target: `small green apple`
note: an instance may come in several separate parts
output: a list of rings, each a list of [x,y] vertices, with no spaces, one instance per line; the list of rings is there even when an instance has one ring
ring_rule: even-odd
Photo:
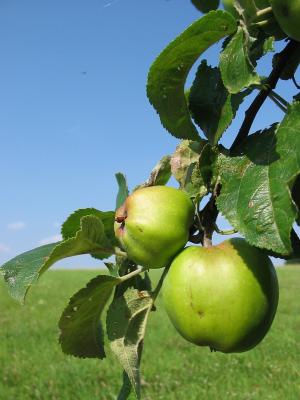
[[[279,0],[269,0],[273,12],[276,18],[278,23],[283,31],[290,37],[297,41],[300,41],[300,0],[285,0],[287,1]]]
[[[139,189],[134,192],[128,197],[123,205],[116,211],[115,234],[118,239],[130,258],[139,265],[150,268],[156,268],[165,267],[170,264],[175,255],[184,247],[189,237],[189,229],[193,223],[194,213],[194,207],[193,203],[185,192],[171,187],[161,186],[152,186]]]
[[[173,261],[163,284],[163,298],[165,307],[171,321],[180,334],[187,340],[201,346],[208,346],[212,349],[226,353],[246,351],[258,344],[263,338],[271,326],[276,310],[278,302],[278,284],[275,270],[270,260],[263,251],[249,245],[243,238],[233,238],[218,245],[207,248],[194,246],[185,248]]]

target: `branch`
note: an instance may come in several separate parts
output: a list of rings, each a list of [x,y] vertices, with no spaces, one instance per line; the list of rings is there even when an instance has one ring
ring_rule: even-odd
[[[236,138],[233,143],[230,150],[234,150],[237,146],[243,142],[248,135],[251,128],[253,122],[259,110],[269,95],[271,91],[275,88],[280,77],[285,67],[287,62],[293,54],[296,49],[300,47],[300,43],[293,40],[291,40],[284,49],[279,55],[278,61],[271,72],[264,85],[264,87],[256,97],[248,109],[245,113],[245,118]]]
[[[216,206],[216,200],[220,193],[221,187],[222,186],[218,183],[215,188],[213,193],[212,194],[210,199],[204,208],[201,212],[201,219],[204,230],[203,242],[203,246],[206,247],[210,247],[212,244],[212,236],[215,229],[216,220],[218,215],[218,210]]]
[[[160,291],[164,280],[167,274],[170,267],[170,265],[168,265],[164,270],[155,289],[152,294],[153,301],[155,301]]]
[[[291,241],[293,249],[293,253],[291,257],[292,258],[299,258],[300,256],[300,240],[297,234],[294,229],[292,229],[291,234]]]

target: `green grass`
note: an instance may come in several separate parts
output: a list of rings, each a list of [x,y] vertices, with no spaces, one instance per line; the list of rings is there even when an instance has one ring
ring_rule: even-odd
[[[280,301],[278,313],[270,332],[262,343],[253,350],[242,354],[227,355],[211,352],[206,348],[199,348],[184,341],[171,326],[159,301],[157,311],[152,313],[145,342],[142,370],[143,376],[143,400],[203,400],[233,399],[244,400],[257,399],[300,400],[300,266],[289,266],[278,270],[280,285]],[[95,271],[51,271],[44,276],[31,292],[25,307],[21,307],[7,295],[5,286],[0,282],[0,400],[30,400],[34,399],[51,400],[115,400],[121,381],[121,371],[114,357],[108,352],[108,358],[103,361],[93,360],[81,360],[63,355],[57,342],[58,331],[57,321],[69,297],[98,272]]]

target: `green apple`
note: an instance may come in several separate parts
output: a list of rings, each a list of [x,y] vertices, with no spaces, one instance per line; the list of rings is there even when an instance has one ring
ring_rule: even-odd
[[[165,307],[171,321],[179,333],[187,340],[200,346],[209,346],[214,350],[226,353],[247,351],[252,348],[261,341],[271,326],[276,310],[278,302],[278,284],[275,270],[270,260],[262,250],[250,246],[243,238],[233,238],[218,245],[207,248],[196,246],[187,247],[174,259],[168,272],[163,285],[163,298]]]
[[[171,187],[161,186],[152,186],[139,189],[134,192],[128,197],[123,205],[116,211],[115,234],[131,260],[142,266],[150,268],[158,268],[165,267],[170,264],[175,255],[184,247],[189,237],[189,230],[193,222],[194,216],[194,207],[193,203],[185,192]]]
[[[279,0],[269,0],[270,4],[278,23],[283,31],[290,37],[297,41],[300,41],[300,0],[285,0],[287,1]]]

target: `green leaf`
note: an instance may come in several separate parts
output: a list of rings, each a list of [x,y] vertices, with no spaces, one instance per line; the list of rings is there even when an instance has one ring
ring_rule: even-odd
[[[153,299],[148,292],[141,292],[134,289],[126,291],[123,296],[118,297],[114,299],[109,308],[107,315],[107,333],[111,348],[114,353],[127,374],[131,383],[136,398],[140,400],[140,377],[139,368],[143,343],[147,321],[150,312],[153,305]]]
[[[216,10],[219,6],[219,0],[191,0],[191,1],[196,8],[203,13],[207,13],[212,10]]]
[[[159,185],[165,185],[169,180],[171,176],[171,166],[170,164],[171,156],[167,155],[162,158],[153,169],[150,174],[150,176],[148,180],[144,183],[136,187],[134,190],[145,187]]]
[[[237,31],[221,54],[220,59],[220,68],[224,85],[230,93],[238,93],[244,88],[246,88],[254,84],[260,84],[260,79],[250,62],[247,48],[245,44],[246,40],[244,31],[240,26]]]
[[[300,108],[300,103],[295,103],[290,108],[282,122],[277,128],[274,126],[262,132],[251,135],[239,149],[239,153],[233,157],[224,157],[221,173],[222,190],[217,202],[218,209],[226,217],[233,227],[243,234],[248,242],[258,247],[267,249],[279,254],[286,255],[290,254],[292,250],[290,235],[293,223],[297,215],[297,209],[292,199],[290,189],[300,171]]]
[[[17,256],[1,266],[1,271],[4,275],[4,278],[8,287],[8,291],[12,297],[21,302],[23,302],[27,292],[32,284],[38,280],[39,276],[39,272],[42,267],[47,261],[53,250],[60,242],[45,245]]]
[[[64,311],[59,321],[60,334],[59,341],[64,353],[78,357],[85,358],[98,358],[103,359],[105,356],[103,331],[100,318],[103,310],[113,291],[114,287],[120,283],[121,279],[110,276],[100,275],[90,281],[85,288],[82,289],[72,296],[68,305]]]
[[[115,212],[113,211],[105,211],[107,212],[100,211],[94,208],[88,208],[84,209],[79,209],[72,213],[62,225],[61,233],[64,240],[74,237],[81,226],[80,224],[81,218],[85,216],[92,215],[98,218],[102,221],[104,227],[104,231],[107,238],[111,243],[113,245],[117,245],[117,242],[115,238],[114,230],[114,226]]]
[[[259,59],[269,52],[274,52],[274,37],[270,36],[266,36],[265,32],[259,31],[258,35],[251,44],[249,50],[249,59],[253,66],[256,66]]]
[[[116,209],[117,209],[121,206],[122,206],[129,194],[129,192],[125,175],[119,172],[120,173],[116,173],[115,175],[118,185],[119,188],[116,201]]]
[[[189,112],[184,91],[184,87],[187,76],[191,68],[200,55],[209,47],[224,37],[233,33],[236,29],[236,22],[230,14],[220,11],[212,11],[188,27],[184,32],[168,45],[151,66],[148,77],[147,92],[150,103],[154,106],[160,117],[162,125],[173,135],[178,138],[195,140],[199,140],[199,136],[196,128],[192,122]]]
[[[214,188],[219,173],[218,166],[218,155],[219,153],[217,148],[207,144],[203,148],[200,154],[199,159],[197,163],[192,163],[189,168],[186,178],[184,190],[192,197],[197,198],[198,200],[205,196],[208,192],[212,192]]]
[[[62,259],[73,256],[83,254],[95,254],[97,257],[106,258],[113,254],[114,249],[106,237],[102,221],[98,218],[90,215],[81,218],[81,229],[77,232],[75,237],[68,239],[64,241],[44,246],[38,248],[22,254],[5,263],[1,268],[4,273],[4,277],[9,289],[11,296],[20,301],[24,301],[26,295],[31,285],[37,281],[40,276],[56,262]]]
[[[245,96],[249,94],[249,91],[245,91],[234,95],[229,94],[223,83],[219,69],[208,66],[206,60],[203,60],[199,67],[189,95],[189,108],[193,118],[196,123],[201,128],[211,144],[215,145],[221,137],[223,133],[231,123],[236,114],[238,108],[242,102]]]
[[[189,182],[190,182],[193,171],[199,160],[200,155],[202,150],[207,143],[207,141],[196,142],[184,140],[176,147],[175,153],[171,157],[171,170],[173,175],[180,185],[180,188],[184,190]],[[199,188],[199,191],[205,190],[206,192],[206,188]]]

